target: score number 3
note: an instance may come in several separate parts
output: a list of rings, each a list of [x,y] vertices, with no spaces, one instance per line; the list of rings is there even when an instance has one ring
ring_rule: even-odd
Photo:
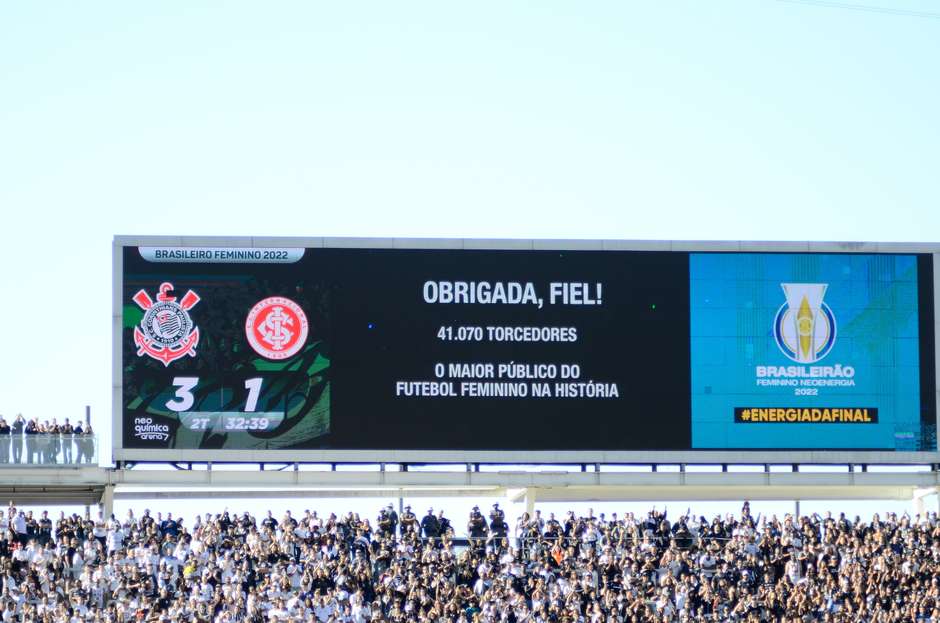
[[[170,400],[165,403],[165,407],[175,412],[188,411],[194,404],[195,398],[192,392],[199,382],[199,377],[174,377],[173,384],[177,389],[175,393],[175,400]],[[263,381],[261,377],[245,379],[244,387],[249,391],[245,407],[245,412],[255,412]]]

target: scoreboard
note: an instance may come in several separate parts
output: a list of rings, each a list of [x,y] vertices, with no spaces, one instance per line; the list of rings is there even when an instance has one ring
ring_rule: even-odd
[[[935,452],[937,415],[934,256],[929,248],[846,249],[836,243],[780,248],[768,243],[662,244],[459,241],[186,239],[151,238],[115,239],[115,459],[125,460],[318,460],[326,456],[372,461],[404,452],[418,458],[442,451],[457,461],[509,452],[536,462],[563,455],[586,461],[625,460],[639,452],[664,451],[678,455],[717,451]]]

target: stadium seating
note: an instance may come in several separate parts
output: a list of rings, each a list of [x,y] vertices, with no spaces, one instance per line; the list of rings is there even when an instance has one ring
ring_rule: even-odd
[[[844,516],[752,517],[747,503],[736,517],[669,516],[652,510],[643,516],[523,515],[511,529],[498,505],[486,517],[476,508],[458,535],[443,512],[418,518],[407,509],[400,516],[388,506],[373,521],[354,515],[320,517],[314,512],[283,516],[221,513],[197,518],[194,525],[168,514],[98,518],[61,515],[57,520],[11,508],[2,514],[0,621],[81,622],[85,621],[304,622],[484,622],[737,621],[940,621],[940,527],[935,513],[922,517],[888,515],[865,521]]]

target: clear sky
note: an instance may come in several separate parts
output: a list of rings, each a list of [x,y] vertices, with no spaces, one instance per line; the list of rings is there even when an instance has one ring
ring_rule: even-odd
[[[333,2],[7,2],[0,4],[0,267],[2,347],[0,362],[0,413],[77,418],[90,403],[99,429],[109,422],[111,238],[116,234],[271,235],[938,241],[940,237],[940,71],[940,2],[911,0],[663,0],[655,2]]]

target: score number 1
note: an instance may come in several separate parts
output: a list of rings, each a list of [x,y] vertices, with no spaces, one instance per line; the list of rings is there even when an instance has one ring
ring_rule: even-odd
[[[175,412],[183,412],[191,409],[195,401],[195,397],[192,391],[198,385],[199,377],[174,377],[173,385],[177,387],[175,394],[175,400],[170,400],[165,403],[165,407]],[[249,391],[245,406],[245,413],[255,412],[260,394],[263,378],[258,377],[245,380],[244,387]]]

